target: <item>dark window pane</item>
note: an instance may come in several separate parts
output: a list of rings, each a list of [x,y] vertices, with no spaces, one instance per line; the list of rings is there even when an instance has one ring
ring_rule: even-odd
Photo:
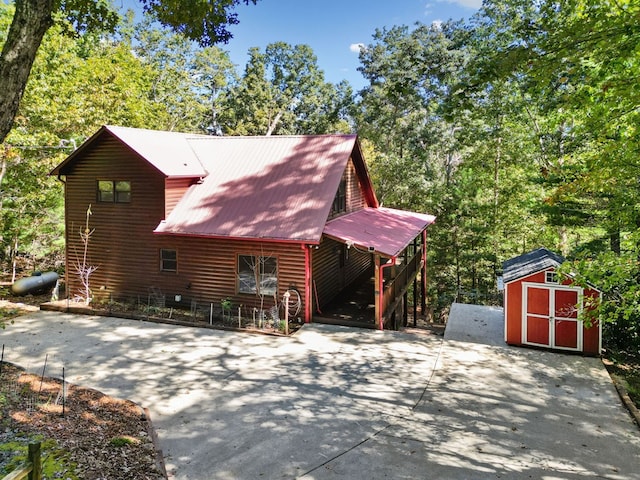
[[[256,293],[256,284],[255,265],[256,259],[254,256],[242,255],[238,255],[238,269],[239,293]]]
[[[108,181],[100,180],[98,183],[98,202],[114,202],[114,185],[112,181]]]
[[[130,182],[126,181],[118,181],[115,185],[115,201],[119,203],[129,203],[131,196],[131,186]]]
[[[269,258],[261,257],[260,262],[262,268],[260,286],[260,293],[264,295],[274,295],[277,291],[277,259],[272,257],[267,257]]]
[[[160,267],[162,271],[177,272],[177,250],[161,249],[160,253],[161,259],[161,263]]]

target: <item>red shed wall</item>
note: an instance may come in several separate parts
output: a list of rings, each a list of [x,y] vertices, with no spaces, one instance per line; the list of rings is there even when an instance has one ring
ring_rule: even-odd
[[[509,283],[505,287],[505,342],[512,345],[522,345],[523,307],[523,282],[538,283],[542,286],[546,285],[545,280],[545,271],[554,271],[554,269],[548,269],[517,280]],[[589,328],[583,325],[583,352],[596,355],[600,353],[601,341],[601,331],[599,323],[596,323]],[[586,297],[599,298],[601,293],[594,289],[585,289],[582,294]],[[565,279],[562,284],[568,286],[572,285],[570,279]]]
[[[545,279],[545,272],[543,271],[531,275],[514,281],[509,283],[505,286],[505,339],[506,343],[514,345],[522,345],[522,283],[529,282],[544,283]]]

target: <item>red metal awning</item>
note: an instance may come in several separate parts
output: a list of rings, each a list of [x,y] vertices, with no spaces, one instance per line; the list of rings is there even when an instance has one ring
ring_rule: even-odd
[[[325,226],[323,233],[327,236],[343,243],[380,254],[387,257],[394,257],[401,253],[426,227],[435,221],[435,217],[431,215],[380,207],[381,208],[366,208],[337,218],[328,222]]]

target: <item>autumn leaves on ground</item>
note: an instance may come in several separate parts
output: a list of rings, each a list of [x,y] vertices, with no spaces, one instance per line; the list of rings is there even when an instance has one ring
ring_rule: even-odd
[[[42,442],[43,470],[45,478],[90,479],[147,479],[152,480],[165,478],[157,463],[156,452],[148,422],[143,410],[137,405],[129,401],[112,398],[94,390],[82,388],[67,384],[64,389],[60,380],[28,374],[14,365],[2,363],[0,377],[0,475],[4,475],[13,470],[25,460],[28,443]]]

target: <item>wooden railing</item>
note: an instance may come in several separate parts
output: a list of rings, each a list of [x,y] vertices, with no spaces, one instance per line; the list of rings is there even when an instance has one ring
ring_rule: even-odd
[[[28,444],[28,458],[26,463],[9,474],[0,480],[21,480],[26,478],[29,480],[41,480],[42,476],[41,467],[41,443]]]
[[[396,300],[405,293],[409,286],[409,284],[416,276],[421,266],[421,253],[417,252],[400,270],[396,270],[395,277],[385,284],[384,289],[382,303],[383,318],[387,319],[396,305]]]

